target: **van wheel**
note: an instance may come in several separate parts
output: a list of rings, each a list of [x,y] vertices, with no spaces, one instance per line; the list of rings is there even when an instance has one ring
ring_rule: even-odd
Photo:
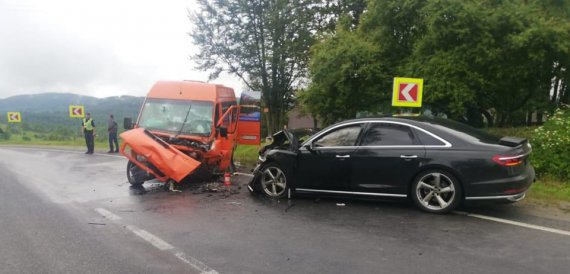
[[[135,174],[142,171],[138,166],[131,161],[129,161],[127,165],[127,171],[126,169],[127,174],[127,178],[129,183],[134,186],[139,186],[143,185],[144,181],[137,181]]]
[[[439,170],[433,170],[420,173],[415,179],[411,189],[411,197],[418,208],[424,211],[432,213],[448,213],[457,207],[460,203],[462,199],[462,190],[457,179],[454,176],[447,172]]]

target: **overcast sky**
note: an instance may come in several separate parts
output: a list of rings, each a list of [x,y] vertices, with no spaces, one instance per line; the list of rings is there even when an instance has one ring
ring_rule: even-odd
[[[197,50],[188,34],[193,29],[186,10],[193,10],[197,8],[194,0],[138,0],[98,0],[94,1],[72,0],[0,0],[0,98],[23,94],[46,92],[69,92],[100,97],[119,95],[133,95],[144,96],[153,83],[159,80],[207,80],[207,73],[195,70],[195,63],[189,59]],[[242,84],[236,78],[223,74],[219,79],[213,81],[241,90]]]

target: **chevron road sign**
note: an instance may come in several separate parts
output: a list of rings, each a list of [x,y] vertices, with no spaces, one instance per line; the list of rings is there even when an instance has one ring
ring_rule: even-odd
[[[84,106],[72,105],[70,105],[69,108],[69,114],[71,118],[84,118]]]
[[[421,107],[422,103],[423,83],[423,79],[419,78],[407,78],[396,77],[394,80],[392,100],[392,106],[409,107]]]
[[[8,112],[7,114],[9,124],[10,123],[20,123],[22,118],[20,112]]]

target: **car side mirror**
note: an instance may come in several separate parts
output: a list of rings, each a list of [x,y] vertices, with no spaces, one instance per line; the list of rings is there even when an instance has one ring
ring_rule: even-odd
[[[312,153],[315,152],[314,147],[312,142],[309,144],[307,144],[303,146],[306,149],[310,152]]]
[[[228,129],[225,127],[220,127],[218,128],[220,136],[224,138],[227,138],[228,136]]]
[[[133,129],[133,127],[132,118],[128,117],[125,117],[124,120],[124,129],[127,130]]]

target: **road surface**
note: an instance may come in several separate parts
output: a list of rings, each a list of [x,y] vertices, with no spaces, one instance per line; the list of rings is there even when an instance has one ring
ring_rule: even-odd
[[[499,205],[465,208],[453,214],[437,215],[422,213],[405,201],[386,201],[337,198],[297,197],[291,200],[273,201],[249,194],[245,188],[228,197],[220,193],[203,192],[192,187],[179,192],[169,192],[157,184],[146,184],[144,189],[131,188],[125,177],[126,160],[118,155],[99,154],[86,155],[78,151],[0,147],[0,273],[401,273],[567,273],[570,268],[570,214],[538,216],[517,205]],[[249,177],[241,175],[232,178],[234,185],[243,185]]]

